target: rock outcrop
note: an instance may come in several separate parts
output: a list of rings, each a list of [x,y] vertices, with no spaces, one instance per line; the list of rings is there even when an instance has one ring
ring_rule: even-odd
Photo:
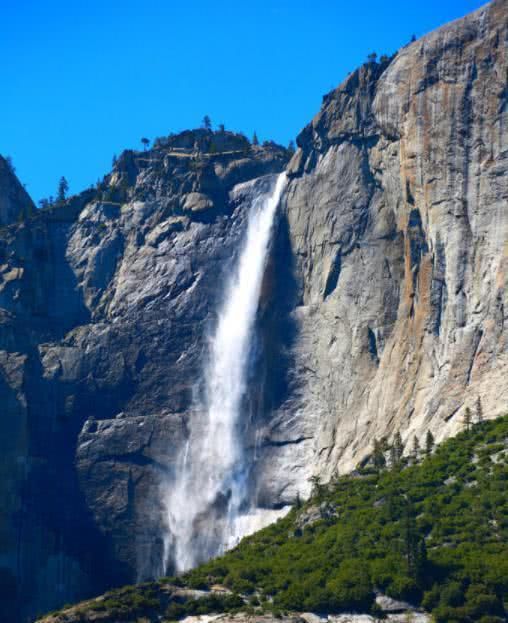
[[[373,440],[400,431],[405,442],[430,430],[440,440],[462,428],[464,408],[481,399],[485,415],[501,414],[508,399],[508,358],[506,344],[506,281],[508,199],[507,2],[498,1],[403,48],[392,60],[364,65],[324,98],[322,110],[298,138],[299,148],[288,166],[289,185],[277,222],[259,310],[260,349],[250,399],[260,413],[257,460],[252,473],[260,507],[279,508],[308,492],[312,473],[327,479],[337,470],[349,470],[371,453]],[[244,136],[199,130],[164,139],[148,152],[125,152],[100,186],[0,231],[0,448],[0,572],[15,620],[153,573],[161,559],[161,513],[158,489],[160,478],[172,470],[176,456],[187,435],[189,409],[200,372],[207,329],[213,322],[224,279],[238,250],[250,196],[270,183],[266,176],[285,169],[289,153],[276,145],[249,146]],[[17,185],[4,189],[0,160],[0,225],[14,222],[27,200]]]
[[[35,211],[35,207],[31,199],[25,189],[16,177],[14,169],[9,158],[4,158],[0,155],[0,227],[13,223],[28,217]]]

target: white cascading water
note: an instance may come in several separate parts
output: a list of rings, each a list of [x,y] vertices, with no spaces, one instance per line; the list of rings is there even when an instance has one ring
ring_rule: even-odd
[[[202,404],[197,405],[191,421],[190,437],[181,457],[175,480],[169,488],[166,500],[168,532],[165,542],[164,565],[166,570],[171,558],[177,572],[188,570],[200,562],[220,553],[250,530],[245,508],[246,504],[248,467],[245,463],[243,443],[239,437],[242,406],[246,391],[247,376],[252,337],[275,213],[286,183],[285,173],[279,175],[271,192],[254,200],[250,210],[247,231],[237,266],[228,285],[215,330],[210,342],[210,354],[204,372],[205,389]]]

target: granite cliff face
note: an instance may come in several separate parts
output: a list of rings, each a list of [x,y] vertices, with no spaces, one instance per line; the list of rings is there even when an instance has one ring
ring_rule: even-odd
[[[327,478],[336,470],[350,470],[372,450],[373,438],[401,432],[404,442],[431,430],[439,441],[463,428],[465,406],[474,410],[478,396],[491,417],[502,412],[508,400],[508,357],[506,339],[506,280],[508,225],[508,152],[507,71],[508,3],[496,1],[400,50],[390,63],[365,65],[325,98],[321,111],[298,137],[299,149],[289,166],[290,181],[285,210],[297,287],[293,317],[296,329],[288,402],[277,412],[275,424],[278,436],[303,439],[293,489],[299,487],[310,467]],[[295,470],[294,448],[276,458]],[[284,495],[279,482],[273,482],[272,491]],[[262,463],[272,470],[271,458]]]
[[[277,221],[258,317],[259,346],[249,401],[257,414],[258,458],[251,475],[260,508],[278,508],[308,492],[311,473],[328,478],[338,469],[351,469],[371,452],[373,439],[400,431],[406,441],[431,429],[439,441],[463,427],[463,411],[481,397],[485,415],[494,416],[505,409],[508,396],[508,358],[506,346],[506,277],[508,194],[507,36],[508,4],[494,3],[403,48],[390,62],[366,64],[324,98],[322,110],[298,137],[299,148],[288,165],[289,184]],[[0,572],[15,621],[118,584],[151,575],[160,563],[162,546],[159,483],[173,469],[175,456],[187,437],[189,409],[201,366],[207,328],[213,323],[224,280],[237,253],[251,196],[287,165],[288,153],[274,144],[252,148],[240,135],[200,130],[165,139],[149,152],[125,152],[100,186],[0,231],[0,442],[2,446],[0,505]],[[21,191],[13,177],[6,186],[0,179],[1,201]],[[18,218],[0,206],[4,225]]]

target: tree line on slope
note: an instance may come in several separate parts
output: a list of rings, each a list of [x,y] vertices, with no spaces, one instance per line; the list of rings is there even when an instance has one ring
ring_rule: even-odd
[[[93,620],[93,611],[106,611],[112,620],[134,621],[143,616],[149,621],[173,621],[189,615],[240,611],[255,614],[311,611],[319,613],[370,612],[380,619],[384,616],[374,600],[378,591],[397,599],[402,599],[431,612],[436,623],[500,623],[506,620],[508,588],[508,416],[491,421],[468,424],[462,433],[423,454],[418,464],[406,457],[399,465],[379,468],[371,463],[357,470],[356,474],[337,477],[329,485],[320,484],[309,501],[298,503],[285,518],[244,540],[233,550],[179,577],[167,578],[157,582],[109,591],[103,599],[85,603],[74,608],[81,621]],[[209,593],[205,599],[168,599],[167,584],[206,590],[217,584],[228,587],[230,594]],[[61,620],[76,620],[63,612]]]
[[[508,587],[508,416],[493,422],[467,423],[467,429],[455,438],[443,443],[433,453],[429,437],[425,459],[404,468],[399,445],[395,463],[390,470],[368,465],[355,475],[338,477],[332,485],[316,487],[311,500],[277,523],[246,539],[233,551],[192,571],[180,580],[188,586],[203,587],[222,582],[235,592],[252,595],[252,605],[271,610],[334,612],[351,610],[376,612],[375,593],[381,591],[394,598],[407,600],[432,612],[437,623],[494,623],[504,620]],[[318,521],[306,525],[302,518],[316,507],[323,511]]]

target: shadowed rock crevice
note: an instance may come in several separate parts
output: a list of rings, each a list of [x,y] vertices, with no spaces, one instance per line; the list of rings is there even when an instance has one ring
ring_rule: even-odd
[[[288,374],[292,367],[291,350],[297,336],[297,325],[291,313],[298,301],[298,288],[295,273],[294,259],[287,218],[284,213],[280,212],[275,224],[272,247],[265,275],[260,303],[261,309],[259,324],[263,345],[261,365],[264,380],[262,410],[266,414],[279,407],[287,397],[288,389]]]
[[[340,251],[337,251],[335,256],[332,261],[328,274],[326,278],[325,288],[323,294],[323,298],[325,299],[334,291],[337,286],[340,274],[341,266],[341,255]]]

